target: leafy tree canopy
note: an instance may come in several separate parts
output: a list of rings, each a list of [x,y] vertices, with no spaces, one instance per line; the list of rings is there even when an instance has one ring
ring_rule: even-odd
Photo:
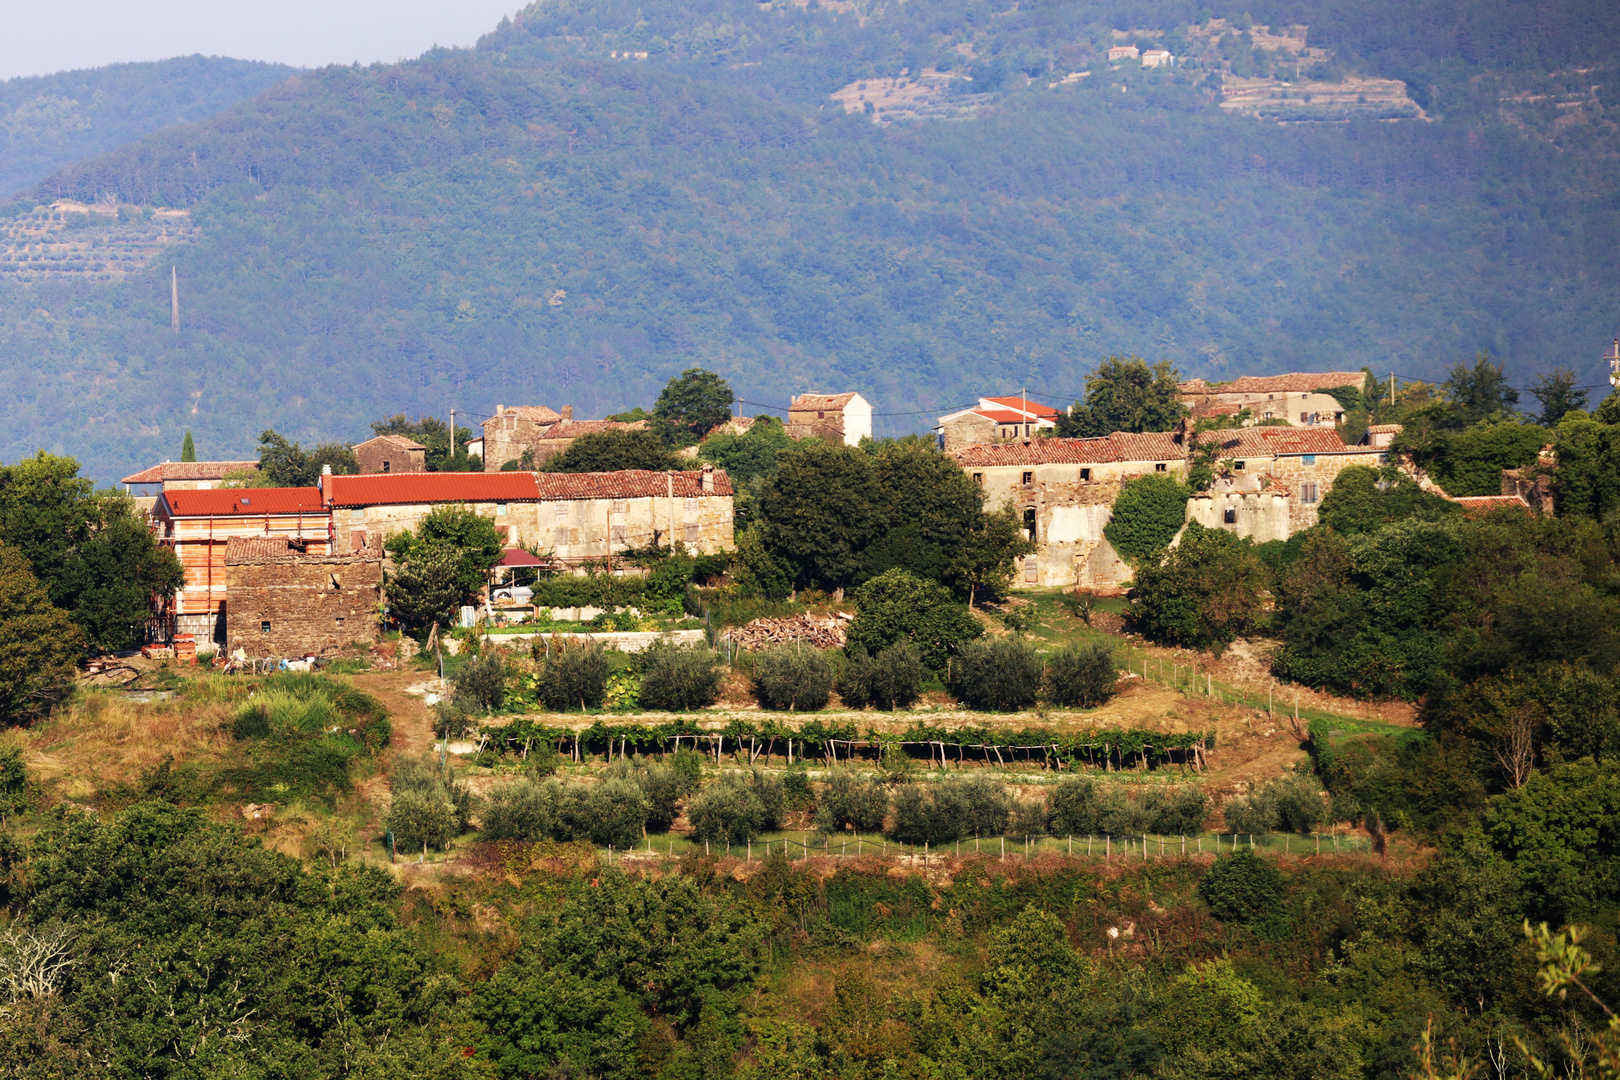
[[[1124,559],[1136,560],[1163,551],[1185,522],[1185,505],[1193,492],[1173,477],[1153,474],[1137,477],[1127,482],[1117,498],[1104,533],[1109,542]]]
[[[1179,542],[1161,561],[1147,560],[1138,569],[1130,597],[1129,616],[1147,637],[1164,643],[1221,650],[1234,639],[1252,632],[1258,624],[1267,587],[1267,575],[1251,544],[1221,530],[1208,529],[1190,521]]]
[[[1179,392],[1180,375],[1167,360],[1152,364],[1134,355],[1129,357],[1111,356],[1101,362],[1093,373],[1087,376],[1086,397],[1084,403],[1077,403],[1059,418],[1055,434],[1061,437],[1099,437],[1115,432],[1169,431],[1188,415]]]
[[[1447,402],[1456,409],[1459,425],[1464,426],[1486,419],[1511,415],[1517,407],[1519,393],[1510,384],[1503,370],[1503,365],[1491,363],[1488,352],[1479,352],[1472,367],[1459,363],[1448,367],[1448,377],[1444,386]]]
[[[185,434],[182,446],[180,458],[180,462],[196,462],[196,452],[192,433],[188,430]]]
[[[983,634],[983,626],[940,585],[898,568],[886,571],[857,588],[852,595],[857,615],[848,628],[847,651],[861,650],[874,655],[900,642],[909,641],[916,646],[926,664],[937,670],[944,668],[946,657],[963,643]]]
[[[722,433],[710,437],[701,444],[698,451],[699,459],[725,469],[734,484],[743,484],[756,479],[774,475],[782,459],[793,452],[798,445],[787,433],[780,420],[767,414],[756,417],[752,426],[743,434]]]
[[[1350,466],[1340,472],[1319,507],[1319,522],[1345,535],[1369,533],[1393,522],[1407,520],[1438,520],[1459,512],[1456,504],[1424,491],[1406,475],[1393,468],[1378,470],[1365,466]]]
[[[290,487],[311,487],[317,485],[324,467],[329,466],[333,475],[353,475],[359,473],[359,464],[348,445],[336,443],[322,444],[306,453],[297,442],[291,442],[273,430],[266,430],[259,439],[259,475],[265,486]]]
[[[735,397],[729,384],[717,374],[700,368],[690,368],[668,382],[654,405],[653,416],[669,425],[676,440],[671,445],[683,446],[692,444],[729,418]]]
[[[54,607],[17,549],[0,543],[0,724],[26,723],[42,715],[72,691],[78,661],[86,641],[64,612]]]
[[[652,431],[618,429],[585,434],[576,439],[566,450],[545,460],[540,471],[555,473],[605,472],[630,469],[662,471],[683,469],[688,465],[669,450],[663,441]]]
[[[404,412],[370,424],[374,435],[396,435],[411,439],[425,446],[424,462],[428,471],[449,471],[456,472],[481,471],[482,465],[479,459],[468,454],[467,446],[474,434],[471,429],[456,425],[454,445],[452,450],[448,423],[438,417],[429,414],[412,421]]]
[[[1579,384],[1579,375],[1572,369],[1561,366],[1535,377],[1531,392],[1541,406],[1539,422],[1543,427],[1550,428],[1556,427],[1568,413],[1584,411],[1591,392]]]

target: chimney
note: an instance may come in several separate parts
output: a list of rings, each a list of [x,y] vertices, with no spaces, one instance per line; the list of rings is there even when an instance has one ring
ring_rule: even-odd
[[[330,464],[323,464],[318,486],[322,496],[322,503],[329,505],[331,501],[331,484],[332,472]]]
[[[504,415],[504,404],[497,404],[497,409],[496,416],[498,417]]]
[[[561,418],[565,421],[573,421],[573,405],[563,405],[560,411]]]
[[[715,470],[712,464],[707,463],[703,465],[700,486],[701,491],[706,494],[712,494],[715,489]]]

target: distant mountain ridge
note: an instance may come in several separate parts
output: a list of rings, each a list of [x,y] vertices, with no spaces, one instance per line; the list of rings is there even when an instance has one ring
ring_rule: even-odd
[[[1040,4],[989,17],[974,3],[822,5],[676,0],[652,7],[605,1],[533,5],[469,50],[435,50],[410,63],[304,72],[214,116],[72,165],[36,188],[33,203],[112,196],[141,214],[155,206],[189,207],[192,232],[121,281],[90,281],[105,220],[56,234],[0,285],[0,395],[17,421],[0,436],[0,458],[47,448],[79,454],[104,478],[171,456],[188,428],[206,456],[246,455],[265,426],[306,440],[364,438],[368,421],[398,412],[475,415],[501,403],[572,404],[586,417],[650,402],[669,375],[694,365],[722,372],[747,400],[785,403],[795,391],[857,389],[877,405],[879,434],[917,429],[979,395],[1020,387],[1056,405],[1081,392],[1090,363],[1114,351],[1174,360],[1189,377],[1363,366],[1429,377],[1487,347],[1520,379],[1559,362],[1597,371],[1598,340],[1618,318],[1619,244],[1611,67],[1582,72],[1593,109],[1536,110],[1574,76],[1556,65],[1601,47],[1575,34],[1544,42],[1550,61],[1520,62],[1494,5],[1436,8],[1417,39],[1411,5],[1362,3],[1363,25],[1325,2],[1266,13],[1280,27],[1323,20],[1329,71],[1283,70],[1239,14],[1189,61],[1150,70],[1106,57],[1120,35],[1147,29],[1181,57],[1196,13],[1173,4]],[[1222,108],[1223,86],[1348,86],[1354,75],[1403,82],[1427,119],[1276,125]],[[951,94],[972,94],[971,117],[882,126],[831,96],[855,82],[950,70]],[[1479,20],[1491,47],[1471,59],[1435,12]],[[1582,5],[1542,2],[1532,37]],[[170,266],[180,278],[182,330],[169,331]]]
[[[117,148],[163,128],[201,120],[254,95],[292,75],[297,69],[275,64],[196,55],[155,62],[125,64],[0,81],[0,201],[35,185],[52,173],[79,160]]]

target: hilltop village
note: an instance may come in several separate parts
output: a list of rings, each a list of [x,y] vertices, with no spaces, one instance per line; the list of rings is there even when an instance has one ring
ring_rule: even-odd
[[[388,627],[383,580],[393,568],[389,543],[450,507],[490,520],[503,551],[474,603],[462,606],[462,620],[519,621],[533,613],[510,594],[492,595],[503,572],[635,575],[647,572],[626,556],[649,548],[717,558],[737,549],[737,489],[726,469],[701,458],[716,437],[744,440],[758,427],[789,439],[855,447],[872,438],[873,405],[857,392],[797,395],[784,418],[729,416],[674,456],[679,468],[544,472],[574,447],[648,437],[655,417],[576,420],[571,407],[499,405],[461,449],[467,471],[430,470],[428,446],[406,435],[386,432],[352,446],[349,468],[336,473],[329,462],[308,486],[264,486],[258,461],[167,461],[122,478],[163,545],[172,548],[185,573],[179,590],[157,600],[146,634],[152,642],[218,648],[241,657],[316,657],[374,639]],[[1202,468],[1209,474],[1186,502],[1185,521],[1257,542],[1284,541],[1316,524],[1318,508],[1346,467],[1387,467],[1400,425],[1367,425],[1353,443],[1342,438],[1348,401],[1376,393],[1365,372],[1329,372],[1178,383],[1184,415],[1172,429],[1064,438],[1060,409],[1022,394],[981,397],[974,406],[938,417],[931,444],[978,486],[987,510],[1003,509],[1015,517],[1024,543],[1005,578],[1008,589],[1053,588],[1117,594],[1133,571],[1105,535],[1122,492],[1140,477],[1190,482]],[[1480,511],[1506,505],[1529,509],[1538,490],[1513,470],[1504,470],[1502,494],[1454,498],[1398,454],[1393,462],[1431,493]]]

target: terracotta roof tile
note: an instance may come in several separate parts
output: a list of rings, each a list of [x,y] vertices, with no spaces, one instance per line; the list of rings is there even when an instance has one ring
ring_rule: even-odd
[[[1188,394],[1257,393],[1303,393],[1321,389],[1330,389],[1346,386],[1364,387],[1367,374],[1363,372],[1332,371],[1315,373],[1292,373],[1270,376],[1241,376],[1229,382],[1210,384],[1201,379],[1180,383],[1181,393]]]
[[[1203,432],[1198,437],[1201,443],[1218,442],[1222,449],[1222,457],[1232,457],[1241,455],[1264,456],[1326,453],[1378,453],[1368,448],[1347,446],[1332,427],[1321,426],[1301,428],[1268,426]]]
[[[1403,429],[1403,425],[1399,424],[1381,424],[1377,425],[1370,425],[1367,429],[1368,434],[1399,434]]]
[[[1058,410],[1033,400],[1017,396],[1005,396],[1003,397],[988,397],[983,400],[1004,406],[1009,409],[1020,410],[1026,410],[1038,416],[1055,418],[1058,414]]]
[[[595,420],[573,421],[563,420],[549,427],[540,437],[547,440],[572,439],[585,435],[618,430],[638,431],[646,429],[646,421],[625,422],[605,420]]]
[[[322,502],[320,488],[252,488],[167,491],[158,497],[157,511],[171,517],[208,517],[282,515],[324,515],[328,512]]]
[[[221,480],[226,473],[249,468],[258,470],[258,461],[218,461],[214,462],[165,462],[123,478],[120,482],[127,484],[161,483],[169,481]]]
[[[507,406],[502,414],[485,419],[481,426],[487,427],[507,416],[515,415],[521,419],[545,425],[554,424],[562,420],[561,414],[546,406]]]
[[[539,497],[532,472],[437,472],[433,473],[396,473],[353,476],[335,476],[328,478],[331,504],[337,506],[482,503],[536,501]]]
[[[1462,497],[1449,497],[1451,501],[1460,505],[1465,516],[1472,517],[1490,512],[1502,508],[1513,508],[1530,512],[1530,505],[1521,495],[1497,495]]]
[[[959,449],[951,454],[963,467],[1034,464],[1097,464],[1130,461],[1171,461],[1184,459],[1184,450],[1170,432],[1153,433],[1115,433],[1104,437],[1080,439],[1038,438],[1001,444],[986,444]]]
[[[816,394],[805,394],[795,397],[790,404],[790,411],[825,410],[835,410],[845,408],[857,395],[854,391],[834,395]]]
[[[355,445],[354,450],[371,444],[380,442],[404,450],[427,450],[425,445],[403,436],[395,434],[382,434]]]
[[[380,561],[384,555],[380,538],[375,535],[369,538],[365,547],[357,551],[337,553],[307,553],[298,545],[281,536],[231,537],[227,542],[224,559],[227,565],[251,564],[272,562],[285,563],[316,561],[328,563],[366,561]]]
[[[670,474],[662,471],[625,470],[605,473],[546,473],[534,474],[541,500],[575,500],[609,498],[668,497]],[[725,471],[716,469],[713,473],[714,491],[705,493],[701,489],[703,469],[673,472],[675,496],[684,498],[704,495],[733,496],[734,490]]]

